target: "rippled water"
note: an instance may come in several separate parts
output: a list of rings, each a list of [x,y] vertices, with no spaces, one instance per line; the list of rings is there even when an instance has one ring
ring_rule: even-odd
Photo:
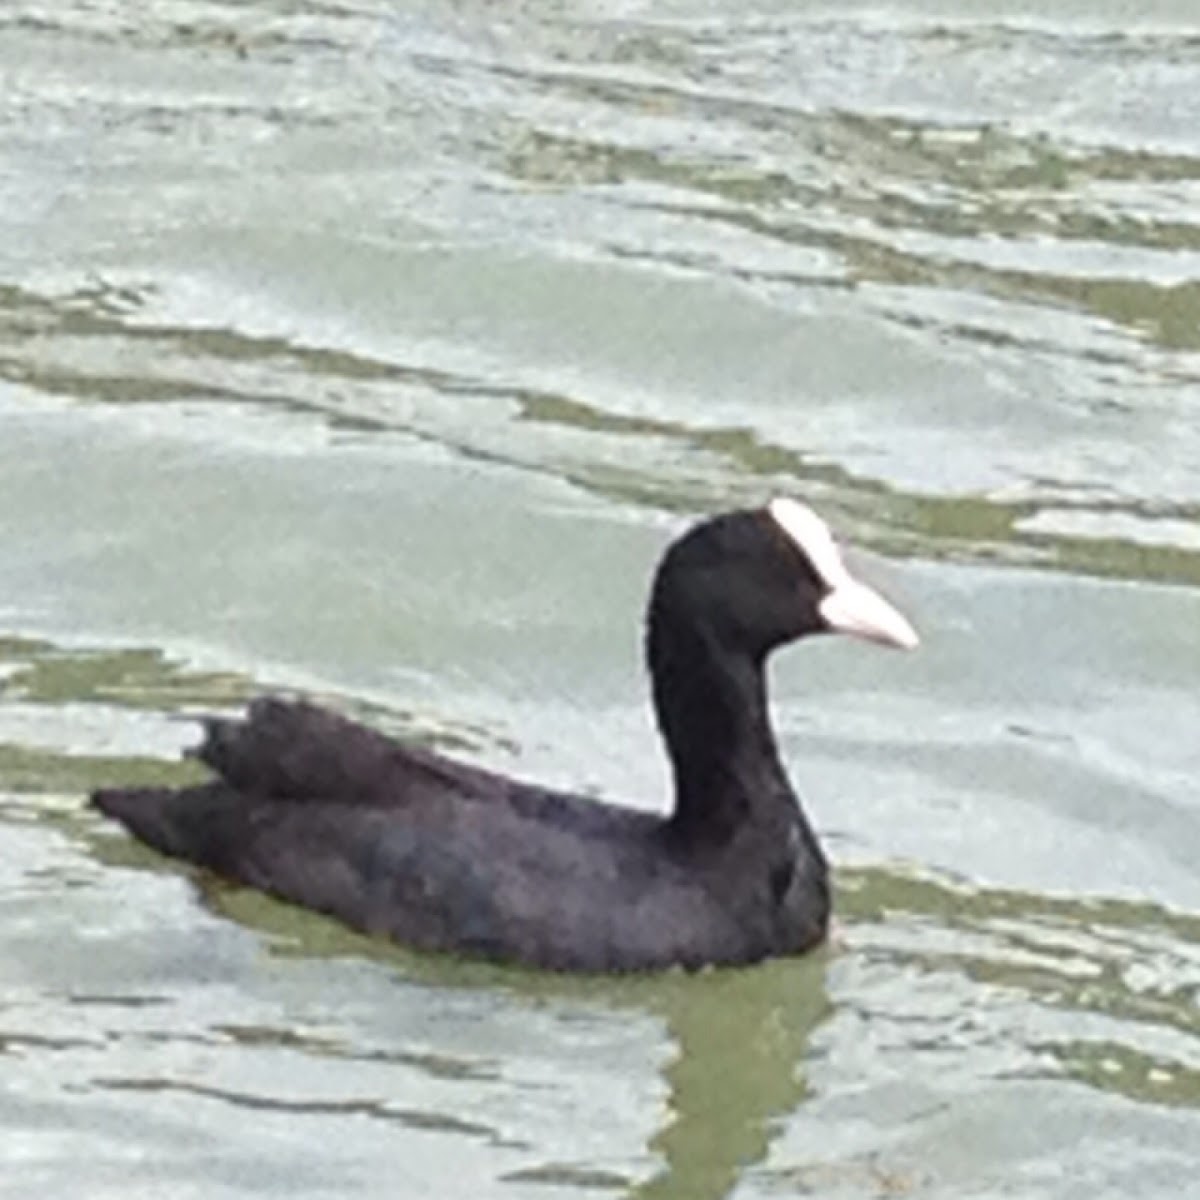
[[[9,0],[0,16],[0,1192],[7,1196],[195,1196],[1062,1197],[1200,1197],[1200,16],[1192,2],[898,0],[884,4],[559,3]],[[801,649],[779,661],[774,693],[785,752],[839,868],[837,944],[809,960],[696,977],[574,982],[390,951],[306,914],[187,874],[133,844],[81,807],[86,790],[108,780],[180,778],[193,715],[293,686],[497,768],[650,805],[666,792],[638,663],[638,618],[655,553],[684,517],[779,492],[812,498],[848,535],[926,635],[921,654],[903,659],[841,644]]]

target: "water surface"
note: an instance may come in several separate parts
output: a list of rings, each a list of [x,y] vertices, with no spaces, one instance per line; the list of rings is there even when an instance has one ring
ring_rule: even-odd
[[[0,1152],[5,1196],[395,1197],[1184,1197],[1200,1190],[1200,96],[1200,19],[1186,0],[982,4],[926,0],[830,5],[768,0],[738,12],[706,0],[525,4],[153,0],[142,5],[14,0],[0,14]],[[772,677],[781,742],[839,871],[837,942],[811,959],[693,977],[575,982],[392,951],[268,900],[193,877],[130,843],[82,807],[87,789],[113,780],[181,780],[196,713],[235,708],[263,688],[294,688],[491,767],[651,807],[667,795],[638,662],[645,580],[664,541],[692,515],[785,491],[823,509],[926,635],[914,657],[827,643],[783,656]]]

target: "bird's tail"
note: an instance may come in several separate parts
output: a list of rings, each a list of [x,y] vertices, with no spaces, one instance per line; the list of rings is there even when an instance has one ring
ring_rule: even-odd
[[[218,869],[227,853],[226,825],[219,818],[242,809],[245,799],[221,783],[182,789],[150,788],[104,789],[92,793],[91,803],[103,813],[121,823],[137,838],[164,854],[183,858]]]

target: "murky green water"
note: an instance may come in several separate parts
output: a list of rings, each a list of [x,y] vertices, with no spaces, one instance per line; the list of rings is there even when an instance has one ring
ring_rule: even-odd
[[[881,4],[558,3],[10,0],[0,13],[0,1193],[7,1197],[724,1197],[1200,1197],[1200,11],[1193,2],[895,0]],[[778,719],[788,759],[839,867],[839,944],[810,960],[695,978],[573,982],[392,952],[265,899],[189,880],[82,809],[85,790],[107,780],[177,778],[192,716],[273,686],[297,687],[504,770],[653,805],[666,788],[640,679],[638,627],[647,571],[682,517],[782,491],[811,498],[847,532],[926,635],[921,654],[903,659],[841,644],[794,651],[774,674]]]

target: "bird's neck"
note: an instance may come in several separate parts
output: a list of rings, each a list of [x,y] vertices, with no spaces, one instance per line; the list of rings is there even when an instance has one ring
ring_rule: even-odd
[[[789,842],[798,830],[812,838],[781,763],[769,719],[764,661],[720,648],[708,631],[693,624],[651,621],[647,650],[657,719],[673,766],[675,782],[675,807],[671,823],[690,838],[724,842],[741,830],[758,829]]]

